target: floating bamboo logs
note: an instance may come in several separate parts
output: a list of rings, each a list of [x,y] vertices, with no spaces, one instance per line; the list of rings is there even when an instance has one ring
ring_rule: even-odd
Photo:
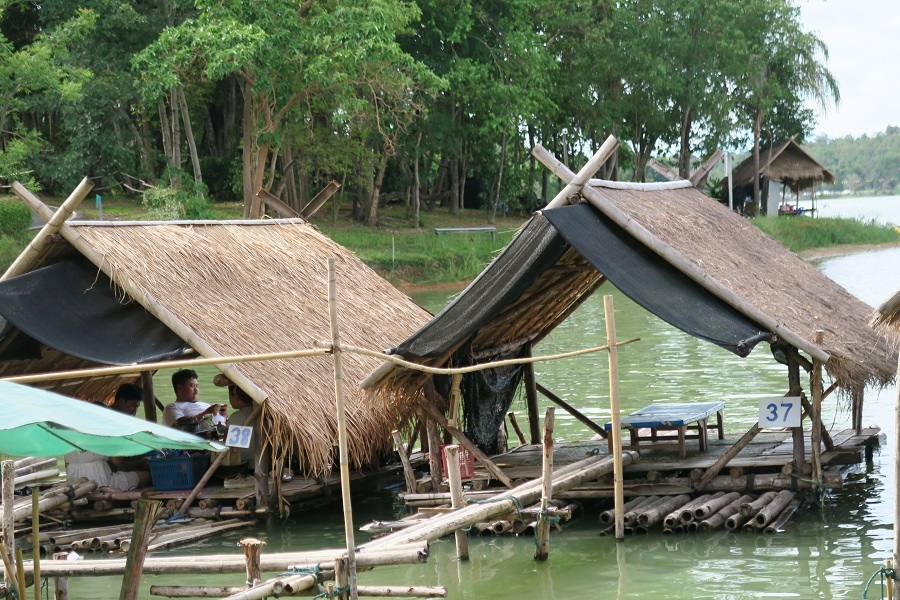
[[[402,542],[437,539],[459,528],[483,521],[491,516],[505,513],[514,509],[516,504],[525,505],[535,502],[541,493],[540,482],[528,482],[505,493],[503,497],[489,503],[471,505],[453,513],[432,518],[422,524],[370,541],[361,547],[370,549],[379,548]],[[561,468],[554,474],[552,492],[555,495],[564,490],[569,489],[585,481],[593,480],[610,472],[613,467],[612,457],[592,456]],[[623,464],[630,464],[640,459],[639,453],[632,451],[623,452]]]
[[[85,496],[97,487],[96,482],[86,482],[72,489],[70,494],[59,492],[52,492],[48,494],[42,494],[38,506],[39,512],[44,512],[56,508],[72,499],[76,499]],[[32,511],[32,507],[30,501],[27,505],[16,508],[13,512],[13,519],[17,521],[21,520],[31,515]]]
[[[795,497],[782,511],[779,515],[764,528],[764,533],[776,533],[781,530],[792,517],[802,504],[804,500]]]
[[[739,508],[738,511],[729,516],[725,521],[725,527],[730,531],[735,531],[741,528],[744,523],[749,520],[750,517],[741,514]]]
[[[625,525],[630,527],[636,525],[641,514],[665,502],[668,497],[662,496],[651,496],[643,503],[634,508],[629,512],[624,515],[623,520]]]
[[[11,460],[4,460],[2,464],[2,545],[0,551],[7,578],[14,583],[19,598],[24,598],[24,586],[19,587],[17,573],[13,566],[15,554],[14,523],[15,523],[13,497],[14,489],[15,463]]]
[[[159,541],[156,541],[149,546],[149,551],[156,551],[170,547],[178,544],[191,542],[218,534],[227,531],[248,527],[255,524],[251,521],[237,521],[213,526],[208,529],[198,530],[194,529],[179,535],[177,531],[169,534]]]
[[[185,573],[203,574],[224,573],[246,573],[246,564],[243,555],[234,554],[194,556],[189,562],[182,557],[147,557],[144,562],[143,573],[150,575]],[[125,559],[86,559],[77,561],[53,561],[42,564],[42,574],[46,577],[108,576],[123,575],[125,564]],[[372,549],[358,552],[357,565],[362,568],[406,564],[425,563],[428,556],[428,545],[425,541],[411,544],[400,544],[384,549]],[[312,568],[318,564],[331,562],[335,556],[343,553],[344,549],[327,549],[310,552],[270,553],[261,556],[260,567],[261,572],[283,571],[287,568]],[[25,573],[31,573],[31,564],[26,564]]]
[[[648,497],[635,497],[624,505],[624,510],[626,515],[636,507],[647,501]],[[614,522],[615,509],[613,508],[600,513],[599,519],[602,524],[608,525]]]
[[[772,520],[781,514],[784,509],[795,497],[797,493],[787,490],[782,490],[776,494],[772,500],[757,513],[753,518],[753,523],[757,528],[762,529]]]
[[[723,492],[717,492],[711,495],[702,495],[697,497],[693,501],[682,507],[679,516],[679,521],[684,524],[689,523],[694,520],[694,510],[705,503],[717,500],[726,494]]]
[[[661,521],[668,513],[672,512],[675,508],[684,504],[690,501],[690,496],[686,495],[680,495],[673,497],[669,497],[664,501],[645,512],[641,512],[638,516],[638,525],[642,527],[647,528]]]
[[[151,585],[149,592],[151,596],[160,596],[172,598],[220,598],[239,593],[247,588],[240,586],[173,586]]]
[[[723,493],[710,498],[699,504],[693,509],[693,520],[698,522],[702,521],[726,506],[737,500],[741,495],[737,492],[732,492],[728,493]]]
[[[754,516],[765,506],[773,500],[777,493],[769,491],[765,493],[755,500],[751,502],[742,504],[739,511],[741,515],[750,518]]]
[[[702,532],[711,531],[720,527],[732,516],[739,513],[740,506],[744,503],[752,501],[752,497],[748,495],[742,495],[723,507],[717,512],[708,516],[699,523],[698,530]]]
[[[202,499],[198,501],[198,507],[202,509],[215,508],[221,506],[221,501],[217,499]]]

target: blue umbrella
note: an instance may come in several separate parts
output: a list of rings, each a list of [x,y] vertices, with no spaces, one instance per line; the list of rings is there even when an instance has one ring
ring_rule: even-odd
[[[105,407],[25,385],[0,380],[0,453],[16,456],[60,456],[73,451],[90,451],[106,456],[134,456],[151,450],[172,449],[207,450],[218,452],[226,450],[225,446],[185,432],[123,414]]]

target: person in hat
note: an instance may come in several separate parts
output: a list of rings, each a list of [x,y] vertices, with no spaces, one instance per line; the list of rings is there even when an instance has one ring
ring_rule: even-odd
[[[244,426],[253,410],[253,401],[251,397],[223,374],[219,374],[212,379],[215,386],[228,388],[229,403],[233,410],[228,419],[228,427],[237,426]],[[229,449],[229,455],[223,460],[223,466],[234,467],[243,464],[247,464],[247,470],[251,475],[255,469],[259,446],[259,438],[257,425],[255,421],[251,426],[253,427],[249,448],[239,448],[233,447]],[[225,439],[227,444],[229,437],[227,432]]]

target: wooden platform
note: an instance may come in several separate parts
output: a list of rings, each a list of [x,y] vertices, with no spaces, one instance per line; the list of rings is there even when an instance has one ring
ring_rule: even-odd
[[[640,449],[641,461],[625,468],[625,476],[640,477],[651,471],[663,473],[686,472],[696,469],[707,469],[734,444],[737,438],[728,438],[721,440],[709,440],[708,450],[699,453],[696,443],[688,448],[688,456],[682,459],[675,450],[646,447]],[[791,431],[765,431],[758,434],[754,440],[727,465],[726,469],[739,468],[749,472],[770,472],[777,471],[794,460]],[[883,435],[878,427],[864,428],[859,436],[852,430],[833,431],[834,451],[822,453],[823,466],[830,467],[861,463],[865,458],[865,453],[880,445]],[[541,476],[542,449],[540,445],[521,445],[493,458],[499,467],[512,479],[537,478]],[[608,454],[607,440],[598,440],[557,443],[554,450],[554,466],[558,467],[575,462],[590,454]],[[476,464],[475,479],[488,479],[488,472]],[[811,456],[811,446],[809,432],[805,433],[806,457]]]

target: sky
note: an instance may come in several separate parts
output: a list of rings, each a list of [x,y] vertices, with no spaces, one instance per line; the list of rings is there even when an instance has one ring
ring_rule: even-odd
[[[900,126],[900,78],[895,71],[900,55],[900,0],[798,0],[804,29],[817,34],[828,46],[829,56],[826,64],[838,81],[841,97],[839,107],[829,106],[824,112],[818,107],[812,107],[818,112],[818,124],[814,130],[814,136],[824,134],[831,138],[850,136],[872,135],[884,131],[888,125]]]

